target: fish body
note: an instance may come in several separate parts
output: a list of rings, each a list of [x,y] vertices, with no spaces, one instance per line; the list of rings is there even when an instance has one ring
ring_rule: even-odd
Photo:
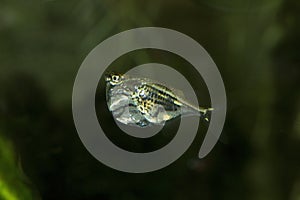
[[[112,112],[115,119],[124,124],[132,125],[136,125],[140,127],[144,127],[153,124],[163,125],[167,121],[175,118],[181,115],[190,115],[205,116],[210,109],[199,108],[187,102],[184,98],[177,94],[175,89],[172,89],[162,84],[152,80],[144,78],[129,77],[122,75],[113,73],[106,76],[107,86],[106,96],[109,110]]]

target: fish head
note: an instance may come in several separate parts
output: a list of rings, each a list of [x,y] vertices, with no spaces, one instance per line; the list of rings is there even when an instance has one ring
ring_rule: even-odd
[[[108,73],[106,76],[106,82],[113,86],[116,85],[118,85],[122,83],[124,79],[124,75],[117,73],[111,72],[113,73]]]

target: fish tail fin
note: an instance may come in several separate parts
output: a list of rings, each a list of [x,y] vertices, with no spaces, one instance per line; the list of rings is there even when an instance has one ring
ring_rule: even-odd
[[[204,120],[208,122],[212,111],[215,109],[213,108],[204,108],[200,107],[199,110],[199,111],[201,115],[204,119]]]

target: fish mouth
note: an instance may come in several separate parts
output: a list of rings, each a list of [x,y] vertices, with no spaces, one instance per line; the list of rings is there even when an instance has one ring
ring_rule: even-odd
[[[108,82],[110,82],[111,81],[111,77],[108,75],[105,76],[105,81]]]
[[[111,78],[114,73],[112,72],[108,72],[104,74],[106,75],[104,75],[105,77],[105,81],[108,82],[109,82],[113,79]]]

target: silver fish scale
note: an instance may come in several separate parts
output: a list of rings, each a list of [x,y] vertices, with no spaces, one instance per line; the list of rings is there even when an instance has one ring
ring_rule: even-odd
[[[146,111],[140,111],[144,113],[150,112],[150,111],[156,103],[157,104],[163,106],[166,111],[170,111],[174,112],[180,109],[180,105],[176,103],[178,101],[177,97],[173,94],[169,94],[165,92],[168,90],[162,86],[157,84],[151,83],[153,84],[142,84],[141,86],[137,87],[133,93],[133,99],[136,105]],[[169,93],[171,92],[170,90]]]
[[[109,109],[117,120],[122,123],[130,125],[136,125],[142,127],[154,124],[163,124],[169,120],[184,114],[200,115],[199,109],[185,102],[182,97],[180,97],[167,87],[163,85],[147,79],[137,78],[128,78],[116,85],[111,85],[108,81],[107,86],[107,101]]]

